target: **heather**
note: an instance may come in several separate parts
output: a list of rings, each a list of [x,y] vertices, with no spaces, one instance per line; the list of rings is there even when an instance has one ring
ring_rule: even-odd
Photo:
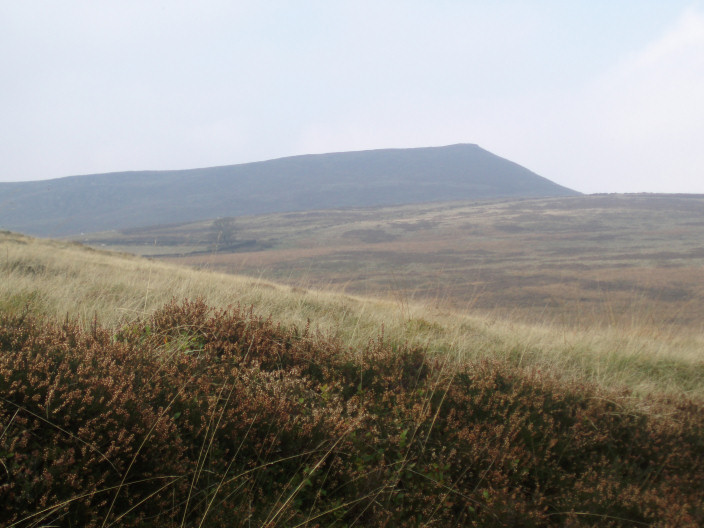
[[[614,390],[584,381],[559,379],[551,371],[505,359],[459,358],[385,336],[383,327],[365,345],[350,347],[332,333],[321,333],[306,325],[282,324],[239,306],[214,310],[201,301],[172,302],[148,316],[114,327],[44,319],[19,310],[0,317],[0,524],[7,526],[557,526],[701,526],[704,522],[704,417],[701,401],[652,395],[645,403],[625,389]]]
[[[699,325],[676,329],[661,322],[668,316],[665,311],[646,316],[635,307],[627,320],[615,320],[607,327],[590,325],[587,320],[567,318],[560,324],[547,320],[537,324],[522,324],[505,311],[498,310],[491,314],[450,310],[442,303],[421,303],[402,296],[385,299],[353,296],[336,292],[296,288],[248,277],[191,269],[128,255],[98,251],[75,244],[37,239],[0,231],[0,311],[19,313],[28,310],[35,315],[55,320],[74,319],[87,329],[96,317],[107,327],[114,328],[148,316],[173,298],[181,300],[203,297],[210,306],[221,308],[237,303],[253,307],[255,313],[289,325],[305,326],[310,320],[312,327],[358,351],[383,328],[387,341],[410,344],[461,362],[494,359],[546,371],[567,381],[586,380],[605,387],[626,386],[641,398],[666,393],[675,398],[682,394],[704,400],[704,365],[701,352],[704,348],[704,336]],[[676,311],[693,311],[693,306],[681,304]]]

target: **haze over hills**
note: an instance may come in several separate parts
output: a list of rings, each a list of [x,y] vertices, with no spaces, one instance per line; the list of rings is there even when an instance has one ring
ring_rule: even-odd
[[[202,220],[225,216],[236,216],[320,209],[393,205],[451,200],[567,196],[580,194],[542,177],[515,163],[495,155],[473,144],[460,144],[451,146],[407,149],[391,149],[296,156],[245,164],[186,170],[124,172],[67,177],[51,180],[0,184],[0,228],[43,236],[57,236],[124,228]]]

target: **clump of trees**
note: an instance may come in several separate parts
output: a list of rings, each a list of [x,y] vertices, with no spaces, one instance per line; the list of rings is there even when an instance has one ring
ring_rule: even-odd
[[[211,229],[211,236],[214,243],[215,250],[225,249],[233,245],[237,241],[236,236],[237,232],[235,218],[231,217],[222,217],[213,221]]]

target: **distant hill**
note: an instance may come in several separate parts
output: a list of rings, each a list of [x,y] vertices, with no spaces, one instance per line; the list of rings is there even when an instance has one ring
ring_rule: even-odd
[[[361,207],[472,199],[566,196],[580,194],[539,176],[523,167],[469,143],[442,147],[378,150],[295,156],[260,162],[209,168],[167,171],[141,171],[75,176],[34,182],[0,183],[0,228],[42,236],[58,236],[160,224],[195,221],[219,217],[350,207]]]

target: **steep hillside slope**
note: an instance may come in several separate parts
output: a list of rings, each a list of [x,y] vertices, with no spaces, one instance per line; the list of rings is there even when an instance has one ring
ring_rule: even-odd
[[[44,236],[57,236],[149,225],[192,221],[218,217],[330,208],[387,205],[466,199],[578,195],[512,162],[489,153],[476,145],[462,144],[437,148],[394,149],[298,156],[254,163],[199,169],[171,171],[146,171],[77,176],[37,182],[0,183],[0,228]]]

